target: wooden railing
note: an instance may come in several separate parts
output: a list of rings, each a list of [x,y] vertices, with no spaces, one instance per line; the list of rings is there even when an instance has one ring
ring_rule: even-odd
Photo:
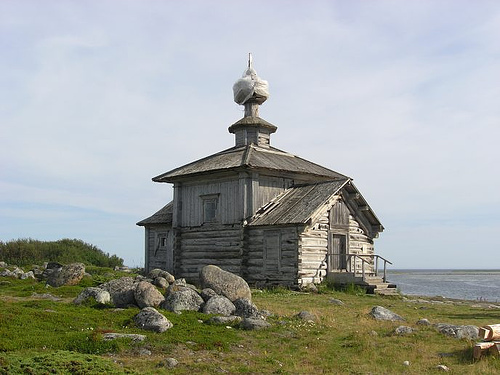
[[[367,271],[367,265],[371,263],[374,276],[378,276],[379,268],[379,260],[383,261],[383,281],[386,282],[387,278],[387,264],[391,264],[393,263],[379,255],[373,254],[345,254],[335,253],[333,254],[327,254],[326,258],[327,268],[327,272],[332,272],[336,270],[346,270],[346,271],[354,274],[354,276],[361,276],[365,278]],[[361,270],[356,268],[357,260],[361,260]]]

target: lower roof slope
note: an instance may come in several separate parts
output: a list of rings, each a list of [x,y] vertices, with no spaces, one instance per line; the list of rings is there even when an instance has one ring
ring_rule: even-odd
[[[248,222],[247,226],[265,226],[299,224],[307,224],[314,215],[326,205],[330,204],[332,196],[341,194],[354,203],[355,211],[364,218],[360,224],[364,225],[367,232],[376,237],[384,228],[369,205],[359,192],[352,182],[350,178],[345,179],[292,186],[260,209]]]
[[[331,196],[336,194],[351,180],[345,177],[345,179],[291,187],[258,211],[250,221],[248,226],[273,225],[300,224],[305,224],[318,209],[319,207],[328,202]]]
[[[173,201],[171,201],[151,216],[135,224],[141,226],[151,225],[158,224],[171,224],[173,217]]]

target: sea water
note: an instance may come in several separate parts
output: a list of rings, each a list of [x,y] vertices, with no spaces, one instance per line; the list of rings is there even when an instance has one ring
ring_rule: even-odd
[[[399,290],[406,295],[431,296],[442,296],[447,298],[495,302],[500,302],[500,270],[388,270],[387,275],[387,280],[392,283],[396,284]]]

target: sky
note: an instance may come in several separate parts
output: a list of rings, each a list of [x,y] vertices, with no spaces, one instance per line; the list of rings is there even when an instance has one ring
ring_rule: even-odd
[[[243,109],[233,101],[232,86],[245,70],[249,51],[259,76],[270,83],[270,99],[260,107],[260,116],[278,127],[271,145],[351,177],[386,229],[375,242],[376,253],[393,262],[392,268],[448,268],[499,269],[500,191],[500,1],[409,1],[258,1],[60,0],[0,0],[0,241],[27,238],[46,240],[77,238],[123,258],[128,266],[144,265],[144,228],[134,225],[172,200],[172,185],[151,182],[151,177],[233,146],[235,137],[226,129],[243,116]]]

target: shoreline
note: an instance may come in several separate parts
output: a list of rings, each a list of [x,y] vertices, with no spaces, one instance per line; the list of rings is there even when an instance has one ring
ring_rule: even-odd
[[[450,298],[442,296],[431,296],[417,295],[405,294],[401,293],[401,297],[407,302],[422,303],[446,304],[463,305],[467,305],[471,307],[477,307],[493,309],[500,309],[500,302],[496,302],[481,300],[472,300],[464,299]]]

